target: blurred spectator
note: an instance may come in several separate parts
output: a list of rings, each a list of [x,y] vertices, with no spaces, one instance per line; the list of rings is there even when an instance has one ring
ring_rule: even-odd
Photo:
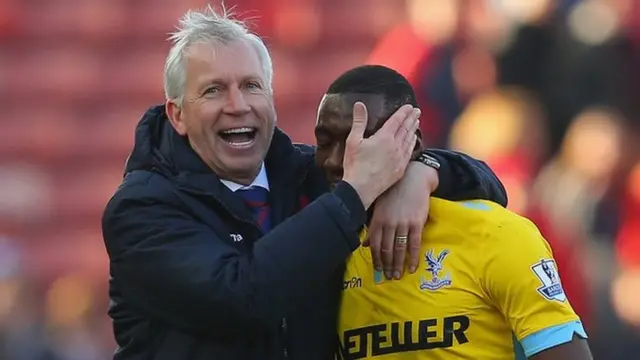
[[[433,65],[432,59],[437,48],[450,41],[454,36],[458,19],[459,6],[457,1],[449,0],[408,0],[406,10],[407,22],[401,23],[391,29],[380,39],[365,63],[383,65],[394,69],[406,77],[416,91],[416,95],[424,117],[429,120],[421,123],[424,141],[431,146],[438,146],[439,139],[443,139],[440,109],[432,104],[426,99],[421,86],[421,80],[424,75]]]
[[[544,114],[539,103],[523,89],[505,87],[505,88],[478,96],[471,101],[453,126],[449,146],[453,149],[465,152],[485,160],[501,178],[509,195],[509,209],[522,213],[527,209],[530,185],[546,154],[546,131]]]
[[[0,237],[0,358],[15,360],[58,360],[47,343],[46,336],[46,331],[36,297],[29,283],[24,276],[21,264],[21,255],[18,249],[13,245],[14,239]]]
[[[610,191],[613,178],[620,166],[624,130],[621,117],[607,109],[588,109],[577,117],[570,127],[559,154],[542,170],[534,189],[534,194],[538,206],[544,209],[558,226],[575,228],[586,242],[590,239],[594,242],[606,241],[611,244],[617,230],[617,214],[614,207],[609,206],[609,202],[616,201]],[[604,239],[593,237],[589,238],[586,234],[600,234]],[[602,209],[610,210],[603,214]]]
[[[57,279],[48,289],[45,306],[47,319],[49,339],[56,354],[66,360],[97,360],[102,358],[98,348],[95,343],[95,339],[90,330],[91,322],[91,312],[93,304],[93,295],[89,280],[79,274],[72,274]]]
[[[35,167],[26,166],[26,164],[20,164],[16,166],[2,166],[0,163],[0,217],[11,218],[25,223],[34,222],[48,216],[50,195],[50,190],[47,175]]]
[[[627,181],[621,203],[622,223],[618,236],[617,243],[617,254],[622,267],[628,269],[640,268],[640,161],[633,166]]]
[[[468,100],[476,94],[492,89],[497,79],[497,70],[493,53],[505,33],[500,17],[489,4],[483,1],[455,0],[408,0],[407,13],[408,22],[393,29],[380,41],[366,62],[373,64],[380,64],[395,68],[409,79],[416,92],[425,118],[430,120],[421,124],[426,142],[433,146],[445,146],[452,123],[462,111]],[[415,49],[408,54],[402,50],[407,48]]]
[[[499,55],[500,83],[524,86],[533,91],[544,103],[549,119],[549,132],[551,152],[558,150],[571,120],[587,107],[595,105],[606,105],[627,113],[638,106],[632,95],[632,73],[633,63],[631,43],[623,34],[622,20],[630,2],[625,0],[585,0],[581,1],[541,1],[549,4],[548,9],[557,12],[543,12],[541,16],[522,22],[516,29],[512,43]]]
[[[541,106],[531,95],[521,89],[506,87],[501,90],[481,95],[471,101],[453,127],[450,142],[451,147],[483,159],[490,165],[502,180],[509,195],[509,208],[532,219],[553,247],[566,292],[575,310],[583,319],[585,326],[589,326],[589,317],[588,288],[581,263],[582,253],[578,243],[569,239],[577,237],[564,226],[558,226],[551,219],[545,208],[537,206],[538,194],[530,194],[533,183],[543,161],[547,155],[546,123]]]

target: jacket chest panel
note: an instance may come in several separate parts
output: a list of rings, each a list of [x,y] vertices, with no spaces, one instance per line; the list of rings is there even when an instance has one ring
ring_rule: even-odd
[[[250,211],[239,201],[234,204],[226,204],[210,196],[196,196],[189,194],[182,194],[181,197],[188,212],[201,223],[209,228],[230,245],[242,252],[251,251],[253,244],[264,235],[253,219]],[[271,203],[271,221],[272,227],[276,226],[283,220],[294,215],[309,203],[308,196],[301,195],[280,201]],[[281,216],[273,216],[277,214]]]

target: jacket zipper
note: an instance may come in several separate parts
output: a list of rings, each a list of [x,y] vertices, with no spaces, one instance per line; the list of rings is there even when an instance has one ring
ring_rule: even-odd
[[[283,343],[282,342],[283,352],[283,359],[286,360],[289,358],[288,347],[288,321],[286,316],[282,318],[281,325],[281,331]],[[306,179],[308,175],[308,171],[305,171],[298,179],[293,188],[296,189],[300,188],[301,184],[303,184]]]
[[[191,193],[203,196],[208,196],[213,198],[216,202],[221,207],[236,220],[242,223],[250,225],[262,232],[260,228],[255,222],[251,222],[244,219],[238,216],[226,205],[216,197],[208,193],[194,189],[183,186],[178,186],[178,188]],[[280,327],[282,338],[282,355],[285,360],[289,358],[288,349],[288,321],[286,317],[282,317]],[[300,186],[306,179],[308,175],[308,171],[301,175],[293,188],[298,189]]]

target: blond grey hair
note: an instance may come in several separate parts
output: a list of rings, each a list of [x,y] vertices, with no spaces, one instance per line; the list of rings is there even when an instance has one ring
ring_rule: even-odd
[[[189,10],[180,20],[176,31],[170,34],[169,40],[172,44],[166,59],[164,69],[164,90],[166,98],[175,102],[179,105],[183,104],[184,98],[186,75],[185,56],[190,47],[196,43],[209,42],[225,44],[236,41],[244,41],[253,46],[258,55],[269,91],[272,91],[273,66],[271,57],[266,46],[260,37],[250,31],[244,22],[236,18],[233,9],[226,9],[222,4],[220,13],[209,5],[203,10]]]

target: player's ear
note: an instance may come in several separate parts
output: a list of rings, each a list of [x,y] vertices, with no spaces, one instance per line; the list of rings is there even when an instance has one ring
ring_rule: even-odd
[[[423,150],[423,143],[420,129],[418,129],[417,131],[416,129],[417,140],[414,149],[412,159],[415,159]]]

